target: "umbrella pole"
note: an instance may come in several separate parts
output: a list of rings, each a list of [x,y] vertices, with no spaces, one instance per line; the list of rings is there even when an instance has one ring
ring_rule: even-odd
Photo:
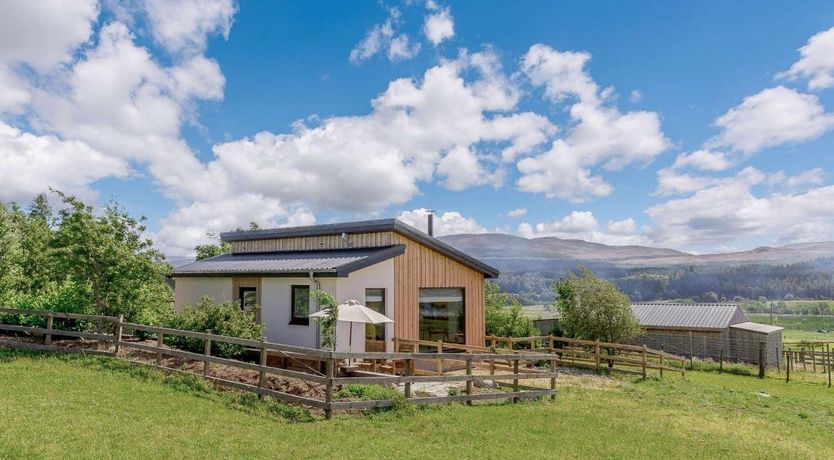
[[[349,322],[349,352],[352,353],[352,328],[353,322]],[[348,366],[350,366],[351,362],[351,358],[349,358],[348,361]]]

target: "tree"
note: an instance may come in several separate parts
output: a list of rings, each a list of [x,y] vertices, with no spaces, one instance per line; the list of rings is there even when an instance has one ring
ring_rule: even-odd
[[[487,281],[485,285],[485,312],[486,334],[503,337],[525,337],[536,336],[540,334],[530,318],[524,315],[522,306],[516,298],[512,298],[509,294],[501,292],[499,287],[495,282]]]
[[[326,311],[326,316],[319,318],[315,318],[321,328],[321,344],[323,348],[333,351],[335,351],[337,343],[338,304],[332,294],[320,289],[313,292],[313,294],[317,300],[321,310]]]
[[[557,300],[557,305],[562,317],[561,322],[567,334],[575,338],[618,343],[624,342],[641,334],[642,330],[631,309],[628,297],[617,289],[613,283],[597,278],[589,268],[581,267],[579,276],[572,274],[567,278],[563,278],[554,284]]]
[[[171,290],[163,281],[170,272],[170,266],[164,263],[164,257],[152,247],[152,242],[144,237],[145,228],[141,223],[143,219],[134,219],[114,203],[107,204],[100,215],[94,215],[93,209],[76,198],[57,192],[65,204],[59,213],[58,223],[53,235],[51,252],[55,270],[63,280],[71,282],[85,293],[90,313],[115,316],[123,313],[128,321],[134,319],[138,313],[149,305],[171,301]]]

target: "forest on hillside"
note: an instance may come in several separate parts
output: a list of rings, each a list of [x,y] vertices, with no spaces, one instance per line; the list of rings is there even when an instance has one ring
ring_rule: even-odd
[[[737,266],[717,265],[682,266],[624,269],[610,266],[600,267],[591,267],[598,275],[613,282],[634,301],[649,301],[675,299],[687,299],[697,302],[739,301],[749,299],[834,299],[834,257],[800,263],[779,265],[751,264]],[[519,271],[502,273],[497,281],[502,290],[515,294],[524,305],[553,303],[554,293],[552,287],[553,282],[569,274],[572,269],[560,270]]]

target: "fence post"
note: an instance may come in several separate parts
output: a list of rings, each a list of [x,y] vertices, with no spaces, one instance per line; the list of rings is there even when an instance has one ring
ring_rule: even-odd
[[[204,354],[206,358],[209,358],[211,355],[211,351],[212,341],[210,337],[210,330],[206,330],[205,333],[206,335],[204,339]],[[210,373],[210,363],[208,359],[204,361],[204,369],[203,371],[204,377],[208,377]]]
[[[490,362],[490,375],[494,375],[495,373],[495,361],[494,357],[491,357]],[[493,339],[492,345],[490,351],[490,353],[494,355],[496,352],[495,342]]]
[[[471,380],[472,376],[472,359],[471,355],[466,357],[466,374],[468,378],[466,382],[466,393],[469,397],[472,393],[472,389],[473,381]],[[467,399],[466,403],[471,406],[474,402],[470,399]]]
[[[595,347],[595,359],[596,369],[599,370],[600,368],[600,350],[601,352],[600,345],[600,341],[597,337]]]
[[[556,359],[552,357],[550,361],[551,375],[550,381],[551,397],[551,401],[555,401],[556,396],[554,391],[556,387]]]
[[[406,377],[410,377],[413,375],[412,368],[412,360],[408,357],[404,362],[404,373]],[[406,381],[404,385],[404,395],[406,399],[411,398],[411,387],[412,385],[410,381]]]
[[[786,353],[786,383],[789,383],[790,379],[791,366],[792,362],[792,358],[790,353]]]
[[[719,374],[723,373],[723,363],[724,351],[722,347],[719,352]]]
[[[519,388],[519,381],[518,377],[519,371],[519,357],[517,354],[514,358],[513,367],[514,376],[513,385],[513,392],[518,394]],[[515,403],[519,402],[519,398],[517,395],[513,397],[513,402]]]
[[[690,355],[690,369],[694,369],[694,361],[693,359],[694,355],[693,340],[692,333],[693,332],[689,331],[689,345],[690,351],[689,349]]]
[[[812,344],[811,347],[811,354],[810,352],[812,363],[812,369],[815,374],[816,370],[816,354],[815,352],[816,344]]]
[[[115,345],[114,350],[114,355],[118,355],[120,348],[120,342],[122,341],[123,329],[122,325],[123,321],[123,316],[121,313],[118,317],[114,327],[114,341]]]
[[[259,381],[259,388],[264,389],[266,385],[266,369],[268,355],[267,348],[266,344],[263,338],[261,338],[260,358]],[[259,393],[259,399],[263,399],[264,395],[263,393]]]
[[[47,313],[47,322],[46,326],[48,332],[46,334],[44,338],[44,344],[48,346],[51,345],[52,337],[51,330],[52,332],[53,326],[53,317],[51,313]]]
[[[765,376],[765,369],[766,365],[765,360],[765,346],[766,346],[765,342],[759,342],[759,371],[758,378],[763,379]]]
[[[832,373],[831,369],[832,363],[832,353],[830,349],[830,344],[826,343],[827,366],[828,378],[828,388],[832,388]]]
[[[645,344],[642,347],[642,378],[645,379],[647,378],[647,348]]]
[[[333,391],[334,383],[333,385],[334,371],[334,359],[330,357],[325,360],[325,371],[327,380],[326,384],[325,403],[325,419],[330,420],[332,417],[332,409]]]
[[[443,375],[443,360],[442,358],[438,358],[436,366],[437,368],[438,375]],[[437,344],[437,353],[439,354],[443,353],[443,341],[439,340]]]
[[[160,349],[163,347],[164,339],[164,334],[158,331],[157,336],[157,348]],[[157,354],[156,361],[157,366],[161,366],[162,359],[162,355],[161,351],[158,351]]]

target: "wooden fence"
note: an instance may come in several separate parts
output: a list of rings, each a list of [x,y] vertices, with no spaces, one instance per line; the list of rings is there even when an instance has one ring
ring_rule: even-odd
[[[334,387],[338,385],[365,384],[384,385],[402,385],[406,400],[415,404],[429,404],[464,401],[468,404],[481,400],[510,399],[516,402],[522,399],[547,397],[555,399],[558,355],[552,353],[470,350],[464,353],[384,352],[343,353],[205,333],[149,326],[126,322],[120,317],[114,317],[0,308],[0,330],[43,337],[43,343],[2,340],[0,346],[66,352],[75,352],[108,356],[126,359],[125,349],[132,349],[155,356],[155,362],[127,360],[167,371],[201,376],[217,385],[273,397],[284,402],[303,405],[324,410],[326,419],[335,411],[395,406],[398,402],[394,399],[363,401],[342,401],[334,399]],[[278,391],[267,387],[267,374],[297,379],[325,388],[323,400]],[[445,396],[420,396],[412,393],[412,383],[465,382],[464,394]],[[415,364],[426,361],[435,362],[463,362],[465,372],[459,375],[420,375]],[[212,343],[224,343],[242,346],[259,356],[258,363],[236,359],[224,358],[212,355]],[[219,365],[258,372],[258,385],[211,376],[211,365]],[[340,364],[346,359],[348,363],[358,360],[369,361],[384,360],[392,363],[393,375],[364,371],[354,366]],[[165,338],[174,336],[202,340],[203,354],[165,346]],[[269,366],[268,358],[271,354],[300,362],[317,362],[319,366],[300,371]],[[204,363],[201,372],[163,367],[163,355]],[[472,373],[477,364],[500,362],[510,363],[512,371],[508,374],[480,375]],[[54,346],[54,337],[67,337],[94,340],[101,344],[100,349]],[[45,319],[46,327],[5,324],[3,314],[36,316]],[[55,318],[95,323],[96,333],[60,329],[55,327]],[[481,393],[472,390],[475,383],[500,380],[513,382],[508,391]],[[521,386],[521,380],[549,379],[549,388]],[[126,334],[132,331],[154,336],[155,340],[141,342],[127,339]]]
[[[783,343],[782,362],[785,368],[786,374],[786,381],[789,382],[792,372],[796,372],[801,367],[801,371],[814,373],[822,372],[827,374],[827,384],[830,389],[832,386],[832,366],[834,366],[834,342],[806,340],[785,340]]]

